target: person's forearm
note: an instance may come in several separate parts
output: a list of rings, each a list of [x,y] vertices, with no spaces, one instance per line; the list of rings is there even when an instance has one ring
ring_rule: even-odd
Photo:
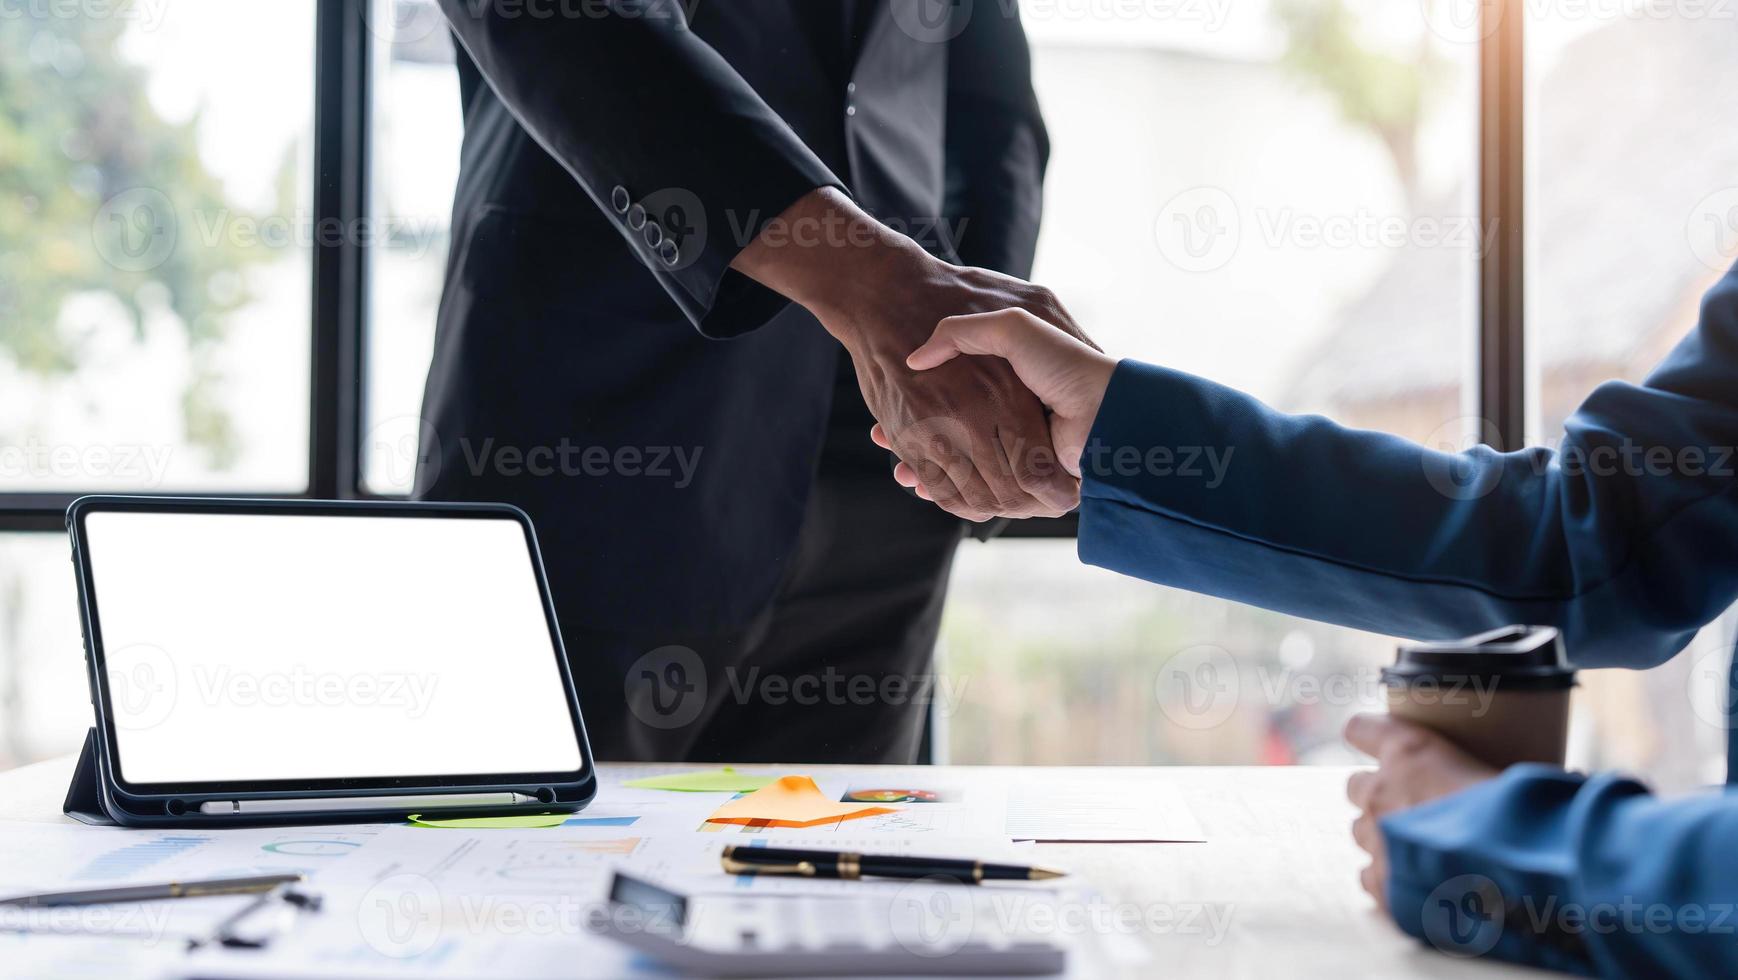
[[[731,267],[808,309],[853,354],[873,352],[902,357],[926,337],[928,325],[913,325],[913,330],[891,337],[886,330],[865,329],[866,321],[854,312],[885,300],[884,290],[897,283],[913,284],[931,277],[940,263],[910,239],[875,220],[840,191],[826,186],[803,197],[772,222],[734,260]]]

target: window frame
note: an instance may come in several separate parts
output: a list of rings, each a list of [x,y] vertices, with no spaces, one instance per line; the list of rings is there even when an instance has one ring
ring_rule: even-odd
[[[1500,450],[1524,446],[1526,392],[1524,302],[1523,5],[1517,0],[1493,0],[1480,5],[1478,151],[1481,228],[1498,230],[1478,264],[1477,402],[1483,438]],[[308,486],[295,499],[394,499],[366,489],[362,433],[366,404],[368,261],[359,235],[315,236],[313,261]],[[365,17],[366,0],[317,0],[315,61],[314,214],[317,227],[356,227],[367,218],[372,104],[370,35]],[[79,492],[0,493],[0,531],[64,531],[64,513]],[[1011,522],[1001,536],[1016,538],[1075,538],[1079,519],[1071,514],[1061,519]],[[228,497],[285,495],[219,494]]]

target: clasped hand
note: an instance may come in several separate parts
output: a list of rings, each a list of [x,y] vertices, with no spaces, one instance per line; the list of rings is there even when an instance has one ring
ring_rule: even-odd
[[[1052,361],[1087,353],[1095,369],[1109,364],[1048,289],[991,271],[954,265],[926,254],[914,241],[880,224],[835,189],[822,188],[793,203],[777,220],[792,229],[836,229],[836,233],[783,237],[758,236],[732,263],[733,267],[807,308],[849,352],[867,405],[878,422],[872,437],[899,457],[896,478],[954,515],[979,523],[997,517],[1061,516],[1079,504],[1079,454],[1092,414],[1072,401],[1080,385],[1052,375]],[[1027,359],[1028,340],[1036,340],[1037,360]],[[955,359],[959,353],[1000,355]],[[1060,374],[1092,373],[1076,366]]]
[[[871,438],[899,458],[894,478],[951,513],[971,521],[1063,515],[1079,504],[1079,456],[1085,429],[1076,425],[1080,409],[1058,396],[1066,387],[1028,358],[1010,357],[1024,331],[1040,332],[1060,345],[1105,360],[1048,290],[985,270],[942,265],[935,278],[903,290],[872,307],[882,329],[853,331],[847,335],[881,341],[848,342],[864,397],[878,421]],[[999,354],[995,357],[957,357],[961,354]],[[922,334],[901,325],[925,325]],[[1059,403],[1069,414],[1057,414]]]
[[[1042,418],[1019,417],[1019,429],[998,421],[996,431],[1016,472],[1045,465],[1057,468],[1066,479],[1069,498],[1056,516],[1078,504],[1081,456],[1116,362],[1085,338],[1058,304],[1053,306],[1061,317],[1045,317],[1027,308],[1014,308],[952,316],[941,320],[931,336],[905,359],[905,367],[927,376],[962,367],[982,371],[1010,371],[1021,387],[1044,408]],[[945,469],[915,461],[903,450],[898,431],[882,420],[872,428],[871,439],[901,457],[893,475],[899,483],[952,512],[979,521],[984,510],[974,507],[964,514],[955,493],[960,483]],[[1024,517],[1036,515],[999,507],[986,516]],[[1026,443],[1024,434],[1037,427],[1043,434],[1037,443]],[[1010,434],[1021,441],[1010,444]]]

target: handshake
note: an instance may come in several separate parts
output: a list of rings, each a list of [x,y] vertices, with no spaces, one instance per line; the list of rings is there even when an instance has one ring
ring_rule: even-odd
[[[1061,516],[1079,504],[1079,459],[1116,361],[1094,346],[1049,289],[986,270],[956,266],[927,255],[917,244],[876,222],[837,191],[825,189],[810,193],[785,213],[785,221],[848,222],[853,231],[836,247],[775,246],[759,238],[738,255],[733,267],[806,307],[850,353],[866,403],[877,420],[870,437],[899,458],[894,478],[950,513],[967,520]]]

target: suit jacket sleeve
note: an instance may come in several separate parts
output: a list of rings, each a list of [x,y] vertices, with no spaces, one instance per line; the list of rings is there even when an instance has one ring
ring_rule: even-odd
[[[844,186],[717,52],[691,32],[680,3],[602,0],[588,7],[586,16],[532,17],[508,5],[441,0],[456,35],[494,91],[527,132],[574,176],[695,325],[708,336],[733,336],[757,327],[785,306],[785,299],[728,268],[735,255],[791,204],[819,186]],[[650,214],[646,228],[631,227],[629,209],[637,203]]]
[[[1456,455],[1437,453],[1395,436],[1346,429],[1322,417],[1283,415],[1238,392],[1176,371],[1125,361],[1113,376],[1085,453],[1080,551],[1083,560],[1147,579],[1312,618],[1394,635],[1444,638],[1520,621],[1561,627],[1570,656],[1579,666],[1651,666],[1667,660],[1738,597],[1738,505],[1738,459],[1738,273],[1735,269],[1705,296],[1699,324],[1640,385],[1612,381],[1597,388],[1566,424],[1559,451],[1537,448],[1504,453],[1481,447]]]
[[[1547,968],[1614,977],[1738,976],[1738,790],[1661,801],[1632,780],[1610,775],[1587,777],[1532,764],[1513,767],[1498,778],[1428,804],[1391,815],[1382,822],[1390,868],[1388,897],[1393,916],[1405,931],[1451,954],[1491,956]]]
[[[1397,635],[1443,637],[1515,622],[1550,623],[1563,629],[1571,658],[1582,666],[1651,666],[1670,658],[1738,596],[1738,512],[1732,447],[1738,444],[1738,273],[1735,269],[1706,295],[1697,327],[1641,385],[1609,383],[1598,388],[1567,423],[1560,448],[1444,455],[1388,435],[1347,430],[1323,418],[1282,415],[1235,391],[1176,372],[1126,361],[1116,370],[1085,455],[1080,551],[1084,560],[1152,580],[1314,618]],[[1554,967],[1616,975],[1732,975],[1738,968],[1732,909],[1738,893],[1738,793],[1659,802],[1631,781],[1612,776],[1581,777],[1548,767],[1519,765],[1492,782],[1385,819],[1391,909],[1399,926],[1436,944]],[[1636,906],[1666,923],[1575,928],[1576,916],[1633,914]]]
[[[947,187],[946,217],[957,238],[954,244],[960,261],[1022,278],[1030,278],[1042,207],[1042,186],[1050,145],[1032,82],[1030,53],[1016,4],[957,5],[955,16],[963,18],[963,27],[950,44],[945,156]]]

